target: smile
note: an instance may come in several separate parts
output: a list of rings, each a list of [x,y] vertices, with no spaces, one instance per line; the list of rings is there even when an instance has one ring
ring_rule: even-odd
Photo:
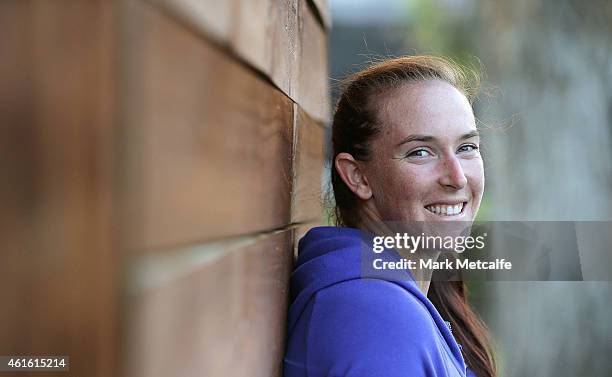
[[[435,214],[443,216],[454,216],[463,213],[463,209],[466,202],[462,202],[455,204],[434,204],[426,206],[425,207],[427,210]]]

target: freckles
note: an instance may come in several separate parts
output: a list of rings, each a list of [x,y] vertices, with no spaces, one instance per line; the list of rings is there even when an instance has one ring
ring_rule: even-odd
[[[464,173],[469,185],[475,193],[482,195],[484,190],[485,182],[485,178],[482,160],[480,160],[473,162],[475,163],[464,167]]]
[[[484,179],[484,170],[482,164],[478,165],[470,166],[464,166],[464,173],[467,177],[471,177],[474,179]]]
[[[419,185],[420,184],[427,184],[431,181],[435,181],[436,173],[436,165],[415,165],[407,168],[404,172],[405,177],[413,184]]]
[[[476,158],[478,159],[468,160],[461,163],[462,167],[466,176],[470,175],[474,177],[484,177],[484,167],[482,158]]]
[[[429,186],[430,188],[429,178],[434,176],[431,172],[416,168],[406,169],[402,170],[401,184],[402,196],[406,198],[414,199],[423,195],[423,191],[428,191]]]

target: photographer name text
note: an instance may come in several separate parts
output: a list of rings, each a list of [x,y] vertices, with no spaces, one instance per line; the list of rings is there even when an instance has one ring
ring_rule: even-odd
[[[512,263],[503,259],[496,259],[492,261],[473,260],[471,261],[466,259],[462,260],[456,260],[436,261],[429,259],[423,259],[413,260],[403,259],[396,261],[385,261],[382,259],[375,259],[373,262],[374,269],[379,270],[404,270],[409,269],[413,270],[417,269],[446,270],[458,270],[462,269],[467,270],[508,270],[512,269]]]

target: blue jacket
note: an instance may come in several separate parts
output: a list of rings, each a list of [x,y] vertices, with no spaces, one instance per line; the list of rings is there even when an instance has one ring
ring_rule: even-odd
[[[332,227],[318,227],[309,231],[299,242],[299,255],[291,280],[291,304],[288,316],[288,341],[284,365],[284,377],[327,377],[346,376],[351,377],[466,376],[466,367],[459,347],[446,324],[432,304],[420,290],[408,272],[401,271],[402,276],[389,280],[378,278],[364,277],[362,266],[362,248],[365,244],[362,232],[356,229]],[[367,253],[374,256],[379,254]]]

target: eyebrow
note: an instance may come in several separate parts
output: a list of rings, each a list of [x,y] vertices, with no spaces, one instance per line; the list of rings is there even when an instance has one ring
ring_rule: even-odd
[[[436,140],[435,136],[428,135],[418,134],[414,134],[407,137],[397,144],[399,146],[409,142],[416,141],[427,142]],[[480,137],[478,130],[474,130],[462,135],[458,139],[459,141],[469,139],[475,137]]]

